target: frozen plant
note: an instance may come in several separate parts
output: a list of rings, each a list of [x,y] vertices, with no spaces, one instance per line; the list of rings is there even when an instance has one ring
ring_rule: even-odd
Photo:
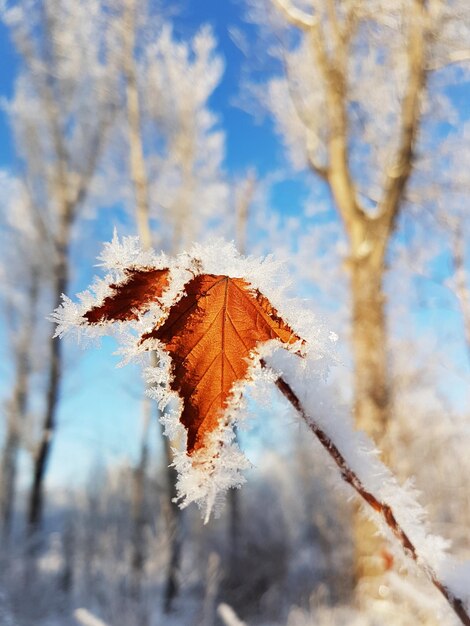
[[[239,488],[244,481],[242,471],[250,465],[234,440],[233,425],[242,418],[245,387],[262,379],[274,383],[316,436],[338,469],[341,477],[367,505],[367,512],[377,523],[380,531],[422,570],[446,599],[464,624],[470,626],[469,603],[460,574],[467,566],[455,566],[447,553],[448,542],[427,532],[424,512],[410,486],[400,486],[389,470],[379,461],[378,452],[364,434],[355,430],[328,397],[323,383],[333,360],[331,354],[335,338],[299,303],[287,297],[280,265],[270,257],[261,260],[239,255],[232,244],[216,241],[203,246],[197,245],[173,258],[140,249],[138,238],[129,237],[119,241],[116,235],[106,246],[100,260],[109,273],[75,302],[64,296],[62,305],[52,315],[58,325],[56,335],[61,336],[72,329],[95,336],[109,332],[112,325],[124,339],[121,353],[126,361],[143,357],[144,352],[157,351],[157,366],[145,369],[150,394],[158,401],[167,436],[183,442],[184,448],[175,451],[175,466],[178,472],[177,493],[182,507],[194,501],[202,508],[206,523],[213,508],[217,513],[222,495],[231,487]]]

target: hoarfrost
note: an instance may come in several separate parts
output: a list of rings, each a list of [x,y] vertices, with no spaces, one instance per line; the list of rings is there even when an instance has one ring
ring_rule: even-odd
[[[155,350],[159,356],[157,366],[144,369],[144,377],[149,386],[148,394],[157,401],[162,413],[161,419],[166,435],[181,444],[175,452],[175,466],[178,472],[177,492],[181,507],[195,501],[203,511],[206,521],[212,509],[217,513],[223,494],[231,487],[238,487],[245,481],[241,472],[251,466],[234,440],[233,426],[243,420],[246,410],[243,395],[248,384],[256,386],[258,398],[262,393],[260,382],[274,379],[274,374],[260,366],[260,359],[268,356],[281,344],[274,340],[258,346],[251,354],[248,376],[234,385],[225,411],[220,417],[219,427],[208,438],[203,449],[189,456],[185,453],[186,431],[180,421],[182,401],[171,388],[172,364],[164,346],[154,339],[147,340],[142,344],[140,337],[165,319],[170,309],[183,295],[185,286],[195,275],[214,274],[244,279],[253,289],[261,292],[270,302],[281,317],[303,341],[287,347],[294,352],[309,352],[321,377],[326,377],[330,363],[334,361],[331,355],[335,338],[326,329],[299,301],[289,298],[287,292],[289,285],[283,265],[269,256],[261,259],[239,255],[232,243],[216,240],[205,245],[195,244],[189,251],[172,258],[141,248],[138,237],[126,237],[119,239],[115,231],[112,242],[105,244],[98,263],[109,272],[103,279],[95,279],[90,289],[78,295],[78,303],[64,296],[62,305],[51,316],[57,324],[56,337],[73,331],[93,337],[112,332],[117,335],[121,345],[117,353],[122,357],[121,365],[142,357],[144,351]],[[117,285],[125,285],[127,278],[126,269],[169,269],[169,281],[158,302],[152,303],[143,314],[135,310],[137,319],[124,322],[101,321],[91,325],[84,316],[90,309],[101,305]]]
[[[355,431],[348,415],[331,401],[326,382],[331,365],[335,363],[334,345],[337,338],[300,301],[289,298],[287,291],[289,285],[283,266],[270,256],[262,259],[240,256],[233,244],[218,240],[204,245],[195,244],[189,251],[172,258],[142,250],[137,237],[125,237],[120,241],[115,232],[112,242],[105,245],[99,263],[109,271],[105,279],[96,279],[90,289],[78,295],[78,304],[64,296],[62,304],[51,316],[57,323],[56,335],[61,336],[72,330],[84,330],[91,336],[110,332],[110,326],[117,326],[121,342],[120,352],[124,363],[142,356],[143,351],[154,350],[158,356],[157,366],[144,369],[149,395],[157,401],[162,413],[161,420],[166,434],[174,442],[179,442],[174,452],[174,465],[178,473],[177,498],[183,508],[194,501],[200,507],[206,522],[212,511],[217,515],[225,492],[230,488],[239,488],[245,481],[243,473],[251,464],[235,442],[234,425],[242,421],[246,411],[244,394],[248,385],[255,386],[258,398],[263,392],[263,382],[275,380],[281,374],[297,395],[308,416],[334,443],[366,489],[380,501],[390,506],[398,522],[416,548],[418,564],[425,569],[431,568],[462,595],[468,595],[469,566],[456,566],[448,557],[449,542],[430,533],[426,524],[426,512],[418,502],[416,492],[411,481],[401,486],[379,459],[379,453],[363,433]],[[194,277],[203,274],[214,274],[243,279],[267,298],[280,316],[302,340],[287,346],[275,339],[258,345],[250,355],[248,375],[235,383],[217,428],[206,436],[204,447],[188,455],[186,451],[186,430],[180,421],[184,401],[171,389],[172,363],[164,345],[153,339],[142,342],[141,336],[165,320],[171,308],[184,294],[185,285]],[[88,310],[101,304],[112,292],[115,285],[126,281],[126,271],[130,268],[168,269],[169,280],[157,302],[150,304],[144,312],[134,311],[137,319],[129,322],[102,322],[91,326],[84,316]],[[376,521],[381,532],[396,545],[395,537],[379,515],[370,508],[365,512]],[[262,360],[270,367],[262,368]],[[401,545],[396,555],[401,557]]]

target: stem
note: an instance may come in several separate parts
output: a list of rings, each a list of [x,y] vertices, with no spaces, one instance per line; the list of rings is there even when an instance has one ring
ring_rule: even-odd
[[[382,518],[403,547],[405,553],[415,561],[445,598],[465,626],[470,626],[470,617],[461,599],[455,596],[449,588],[441,582],[432,568],[418,554],[415,547],[406,533],[398,522],[393,511],[389,505],[380,501],[366,489],[357,475],[349,466],[347,461],[328,435],[307,415],[298,397],[290,386],[283,378],[279,377],[275,384],[281,392],[301,416],[324,448],[333,459],[340,470],[342,479],[350,485],[364,501],[376,511]],[[261,365],[266,366],[263,360]]]

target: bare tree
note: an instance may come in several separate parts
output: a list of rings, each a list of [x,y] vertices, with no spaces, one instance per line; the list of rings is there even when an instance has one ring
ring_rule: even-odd
[[[14,96],[9,105],[9,112],[23,166],[23,176],[36,214],[35,218],[45,242],[49,247],[49,288],[52,308],[60,304],[61,295],[67,291],[70,278],[70,262],[71,244],[75,225],[88,193],[103,150],[107,130],[112,121],[111,88],[106,72],[105,22],[100,3],[92,0],[79,4],[65,0],[48,0],[42,3],[28,1],[5,12],[4,16],[22,61],[22,68],[16,83]],[[33,464],[33,477],[28,506],[28,523],[31,531],[37,530],[42,519],[45,474],[55,432],[64,364],[61,343],[53,339],[51,331],[47,360],[47,389],[40,437],[35,448]]]
[[[458,20],[469,41],[470,14],[464,4],[417,0],[410,2],[363,2],[358,0],[342,3],[331,0],[297,5],[289,0],[271,0],[277,11],[272,23],[277,24],[284,76],[271,80],[268,103],[296,166],[306,165],[328,187],[347,236],[348,252],[345,261],[350,280],[352,347],[354,362],[354,411],[357,427],[371,435],[389,460],[391,452],[387,446],[386,432],[390,417],[390,394],[388,374],[384,281],[387,255],[418,155],[418,145],[426,109],[435,113],[427,98],[430,73],[436,69],[442,70],[452,63],[458,48],[468,44],[455,34]],[[381,547],[368,523],[358,519],[356,523],[357,579],[364,581],[383,572],[388,560],[381,558]],[[291,37],[286,23],[299,34]]]
[[[204,230],[207,218],[212,216],[226,191],[218,169],[222,157],[222,136],[213,130],[215,120],[207,108],[207,99],[220,79],[221,64],[214,54],[215,41],[209,31],[205,30],[197,34],[191,43],[176,43],[170,25],[143,3],[132,0],[125,0],[115,7],[116,72],[123,77],[124,88],[125,134],[123,143],[128,147],[128,165],[134,201],[137,231],[145,248],[157,243],[172,253],[179,251],[200,232]],[[165,508],[169,541],[168,565],[164,595],[165,610],[170,611],[178,591],[182,533],[181,512],[176,503],[176,477],[174,472],[171,443],[163,436],[164,461],[167,487]],[[145,561],[144,529],[146,524],[144,506],[151,407],[145,401],[139,463],[135,471],[135,485],[133,498],[134,540],[133,555],[134,591],[140,588]],[[151,364],[156,365],[155,357],[151,355]]]
[[[12,389],[5,406],[6,420],[5,434],[0,463],[0,525],[4,539],[7,540],[10,532],[14,508],[18,453],[21,446],[24,432],[27,425],[28,400],[31,374],[34,367],[33,351],[36,347],[34,333],[37,320],[38,293],[41,277],[41,272],[33,257],[35,242],[28,234],[11,226],[6,228],[8,235],[3,247],[5,282],[4,304],[10,342],[10,351],[13,356],[14,371]],[[14,248],[15,256],[20,254],[23,262],[19,265],[15,265],[11,256],[5,252]],[[18,198],[13,198],[12,207],[17,210]],[[26,214],[21,217],[29,218]]]
[[[136,51],[137,20],[139,13],[135,0],[126,0],[123,5],[121,26],[122,42],[122,66],[125,83],[125,106],[127,122],[129,153],[129,171],[134,193],[137,231],[145,248],[150,248],[152,244],[152,237],[150,225],[149,186],[143,147],[140,96],[138,86],[137,62],[135,57]],[[149,443],[149,432],[151,421],[152,405],[149,398],[143,398],[142,427],[139,461],[133,475],[132,511],[133,523],[132,557],[131,564],[133,577],[132,581],[132,592],[136,599],[140,598],[141,588],[146,556],[145,529],[147,522],[145,510],[145,493]],[[167,466],[171,466],[171,456],[165,447],[165,458]]]

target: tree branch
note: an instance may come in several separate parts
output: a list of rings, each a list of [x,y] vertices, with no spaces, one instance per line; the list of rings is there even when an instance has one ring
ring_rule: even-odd
[[[426,65],[426,69],[428,72],[437,71],[445,68],[451,65],[455,64],[464,63],[470,61],[470,50],[457,50],[450,53],[447,59],[437,60],[433,62]]]
[[[84,161],[84,166],[79,175],[78,180],[71,203],[74,216],[77,211],[84,203],[90,190],[90,186],[93,178],[96,172],[99,161],[103,153],[104,146],[108,136],[108,132],[114,123],[117,112],[117,107],[112,105],[108,106],[103,106],[95,129],[93,135],[88,141],[89,149]]]
[[[134,0],[126,0],[124,8],[124,38],[123,42],[124,56],[124,73],[126,84],[126,106],[128,130],[130,173],[134,189],[136,214],[136,218],[139,235],[145,248],[150,248],[152,244],[152,236],[150,228],[150,208],[149,187],[141,131],[141,105],[138,88],[138,82],[136,62],[134,56],[135,39],[137,34],[136,17],[138,2]]]
[[[348,119],[346,107],[347,93],[347,83],[345,75],[348,47],[347,43],[339,40],[332,60],[329,55],[321,27],[317,25],[308,32],[310,43],[325,85],[326,113],[328,121],[328,142],[327,146],[329,159],[327,177],[334,199],[349,235],[351,236],[355,228],[364,226],[367,216],[358,199],[351,173],[349,162],[348,131]]]
[[[328,181],[328,177],[329,173],[328,167],[322,165],[316,161],[313,153],[307,147],[307,152],[308,162],[310,167],[312,171],[324,181]]]
[[[415,148],[421,119],[420,110],[422,92],[425,86],[426,78],[426,49],[427,27],[427,11],[425,3],[421,0],[414,0],[413,5],[410,9],[411,14],[408,41],[408,54],[409,72],[408,81],[401,108],[400,126],[398,146],[393,165],[386,175],[383,195],[378,208],[381,224],[384,230],[382,240],[385,246],[389,235],[392,231],[399,211],[405,188],[411,175]]]
[[[293,85],[294,81],[291,80],[291,72],[285,55],[283,55],[283,63],[287,86],[291,101],[302,124],[304,125],[306,134],[306,153],[308,163],[313,172],[319,176],[323,180],[327,181],[329,172],[327,165],[323,165],[318,162],[315,157],[315,148],[318,142],[316,134],[311,125],[311,116],[302,105],[301,98],[297,93]]]
[[[335,45],[337,49],[342,46],[342,35],[336,5],[336,0],[327,0],[326,6],[328,17],[331,27],[331,31],[334,39]]]
[[[457,597],[438,577],[436,573],[417,551],[414,545],[405,531],[399,524],[391,507],[386,503],[381,501],[365,487],[358,476],[349,465],[346,459],[330,438],[307,414],[298,397],[290,385],[280,376],[275,383],[280,391],[301,416],[307,425],[339,468],[342,479],[352,487],[360,497],[364,501],[379,515],[400,543],[406,555],[410,557],[427,576],[444,597],[465,626],[470,626],[470,617],[461,598]],[[262,367],[266,367],[266,362],[261,360]]]
[[[352,5],[349,11],[346,16],[342,30],[341,35],[343,45],[347,46],[350,42],[356,31],[360,18],[357,6]]]
[[[317,17],[308,14],[296,7],[288,0],[274,0],[275,4],[284,15],[290,24],[303,30],[307,30],[313,27],[317,22]]]
[[[346,22],[345,30],[342,31],[335,5],[332,0],[328,0],[328,16],[334,35],[333,52],[329,52],[319,20],[315,17],[304,14],[294,7],[289,0],[272,0],[283,13],[289,23],[305,31],[307,37],[325,85],[326,113],[328,124],[328,162],[326,166],[317,163],[310,145],[309,132],[310,127],[309,116],[302,109],[288,79],[288,83],[292,100],[297,112],[307,131],[306,148],[308,163],[312,171],[328,183],[349,236],[358,228],[362,231],[368,222],[368,217],[360,203],[351,174],[348,151],[348,122],[346,104],[347,81],[345,75],[350,41],[357,24],[357,16],[351,11]]]

